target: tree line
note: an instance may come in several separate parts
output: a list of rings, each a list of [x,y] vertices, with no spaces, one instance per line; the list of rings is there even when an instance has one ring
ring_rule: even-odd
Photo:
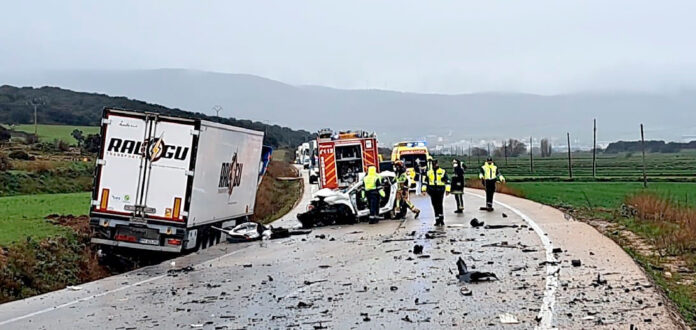
[[[0,87],[0,123],[13,124],[28,124],[33,123],[33,109],[32,102],[38,103],[37,117],[40,124],[54,124],[84,126],[96,126],[100,124],[101,114],[104,107],[111,107],[144,112],[155,112],[171,116],[186,117],[194,117],[206,120],[265,132],[264,143],[275,148],[282,147],[294,147],[312,138],[314,134],[304,130],[295,130],[277,125],[270,125],[255,121],[232,118],[224,118],[186,111],[122,97],[114,97],[103,94],[78,92],[54,87],[43,87],[39,88],[25,87],[21,88],[5,85]]]

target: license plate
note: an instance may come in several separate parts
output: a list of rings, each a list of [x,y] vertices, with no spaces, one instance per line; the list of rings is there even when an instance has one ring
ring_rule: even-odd
[[[136,224],[147,224],[147,220],[144,218],[134,217],[130,219],[130,222]]]
[[[159,245],[159,240],[147,239],[140,239],[140,241],[139,242],[143,244],[154,245]]]

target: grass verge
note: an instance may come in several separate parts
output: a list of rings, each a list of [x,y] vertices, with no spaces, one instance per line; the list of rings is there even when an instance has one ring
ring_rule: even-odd
[[[7,246],[15,242],[25,241],[29,237],[36,241],[51,236],[62,236],[67,233],[67,229],[48,223],[44,218],[50,214],[75,214],[80,215],[88,213],[90,202],[90,192],[80,193],[31,195],[5,197],[0,198],[0,246]]]
[[[100,132],[100,127],[96,126],[82,126],[60,125],[38,125],[38,133],[40,141],[50,142],[56,140],[61,140],[69,144],[74,145],[78,142],[71,136],[73,130],[77,129],[82,131],[85,137],[90,134],[96,134]],[[24,124],[22,125],[15,125],[13,130],[30,133],[34,134],[34,125],[28,124]]]

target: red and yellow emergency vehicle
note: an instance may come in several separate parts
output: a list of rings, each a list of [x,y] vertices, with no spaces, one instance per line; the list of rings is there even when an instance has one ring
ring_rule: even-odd
[[[379,159],[377,141],[375,134],[362,131],[352,131],[335,133],[327,129],[319,132],[317,140],[319,155],[319,182],[320,188],[326,188],[333,189],[344,188],[359,180],[359,173],[366,173],[369,166],[376,166],[379,173]]]

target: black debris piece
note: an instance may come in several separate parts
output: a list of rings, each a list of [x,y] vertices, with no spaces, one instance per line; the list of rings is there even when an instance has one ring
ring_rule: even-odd
[[[484,222],[477,219],[478,218],[474,218],[470,221],[470,225],[475,228],[479,227],[484,226],[485,223]]]
[[[329,265],[320,265],[319,268],[324,269],[332,267]]]
[[[423,250],[423,246],[418,244],[415,244],[413,248],[413,253],[416,254],[422,254]]]
[[[561,253],[564,251],[560,248],[553,248],[552,253]]]
[[[250,264],[244,264],[243,267],[246,268],[250,268],[254,265]]]
[[[520,226],[513,224],[507,224],[505,225],[487,225],[483,228],[488,229],[495,229],[512,228],[517,228]]]
[[[302,283],[305,283],[303,284],[307,286],[317,283],[326,282],[329,280],[323,279],[321,280],[316,280],[314,281],[306,280]]]
[[[505,218],[509,217],[508,216],[506,213],[502,213],[502,217]]]
[[[175,269],[171,269],[167,271],[168,274],[185,273],[186,273],[196,270],[191,266],[186,266],[186,267]]]
[[[326,238],[326,235],[325,234],[321,234],[319,235],[315,235],[315,238],[324,239]]]
[[[333,237],[328,240],[330,241],[335,241],[335,238]]]
[[[607,280],[601,278],[601,274],[597,274],[597,279],[596,277],[595,281],[591,284],[596,287],[596,286],[601,285],[605,285],[607,284]]]
[[[459,255],[462,253],[459,251],[455,251],[457,250],[452,249],[450,252],[455,255]]]
[[[398,289],[399,288],[395,286],[391,286],[390,289],[392,291],[397,291]]]
[[[309,308],[313,306],[313,304],[311,303],[309,303],[301,301],[297,304],[297,308]]]
[[[489,272],[478,272],[480,271],[469,272],[466,264],[460,256],[457,262],[457,265],[459,272],[458,276],[457,276],[460,281],[468,283],[474,283],[484,281],[498,280],[497,276],[493,273]]]
[[[406,236],[415,236],[416,232],[415,230],[413,231],[409,234]]]
[[[573,267],[580,267],[582,264],[581,260],[577,259],[573,260],[571,260],[571,263]]]
[[[268,279],[268,281],[274,281],[273,277],[271,275],[267,275]]]
[[[401,319],[402,320],[406,322],[413,323],[413,322],[407,314],[406,316]]]

